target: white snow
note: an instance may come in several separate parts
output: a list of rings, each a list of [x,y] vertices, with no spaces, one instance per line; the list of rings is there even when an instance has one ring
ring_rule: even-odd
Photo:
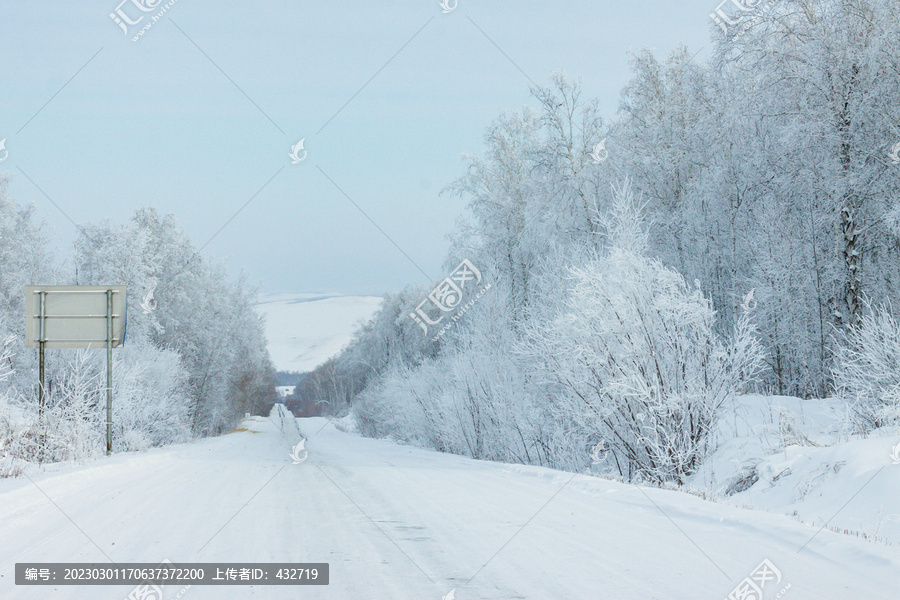
[[[291,385],[289,386],[275,386],[275,390],[279,397],[283,398],[291,395],[294,393],[296,386]]]
[[[345,296],[334,294],[301,294],[269,294],[260,298],[256,306],[258,311],[266,317],[266,334],[269,350],[276,368],[285,371],[308,372],[335,355],[349,343],[354,329],[359,323],[368,320],[378,308],[382,298],[369,296]]]
[[[685,493],[640,487],[547,469],[485,462],[359,437],[340,431],[322,418],[297,420],[309,450],[306,461],[293,465],[289,452],[300,437],[288,422],[282,428],[279,419],[255,417],[244,421],[243,431],[166,448],[114,456],[83,466],[57,465],[54,472],[30,471],[28,477],[0,481],[0,598],[123,600],[132,587],[15,587],[13,563],[32,561],[128,562],[301,561],[331,563],[329,587],[192,587],[181,596],[186,600],[264,598],[439,600],[455,588],[455,600],[512,598],[538,600],[654,599],[703,600],[724,598],[766,558],[781,571],[782,581],[765,586],[765,600],[790,585],[785,600],[896,599],[900,578],[898,548],[824,530],[785,516],[706,501]],[[836,512],[842,501],[835,493],[829,501]],[[165,598],[172,599],[181,589],[169,586]],[[900,465],[887,465],[895,477]]]
[[[833,399],[802,399],[790,397],[748,395],[738,398],[735,406],[726,411],[720,425],[721,442],[719,448],[692,479],[691,485],[722,496],[736,479],[755,470],[759,479],[747,489],[727,497],[724,501],[741,506],[750,506],[788,515],[820,527],[824,525],[869,538],[880,538],[894,545],[900,545],[900,464],[893,464],[892,448],[900,444],[900,430],[889,428],[878,429],[867,439],[841,434],[838,430],[843,403]]]

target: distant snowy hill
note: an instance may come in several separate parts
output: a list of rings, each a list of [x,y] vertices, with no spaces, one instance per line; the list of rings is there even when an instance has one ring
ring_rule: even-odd
[[[371,317],[379,306],[382,298],[369,296],[344,296],[336,294],[277,294],[261,296],[256,306],[257,310],[266,317],[266,334],[271,355],[277,370],[308,372],[338,353],[350,340],[355,326]]]

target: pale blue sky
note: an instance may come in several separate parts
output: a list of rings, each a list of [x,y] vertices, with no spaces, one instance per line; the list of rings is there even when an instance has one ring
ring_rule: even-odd
[[[544,86],[556,69],[581,78],[587,96],[600,98],[606,119],[615,115],[621,89],[628,79],[628,53],[648,46],[665,55],[681,42],[707,55],[713,3],[708,0],[666,1],[479,2],[460,0],[454,11],[444,15],[436,0],[380,2],[268,1],[264,3],[180,0],[135,43],[109,17],[120,0],[33,3],[4,0],[0,4],[0,133],[10,154],[0,170],[11,175],[10,195],[34,206],[56,233],[61,251],[68,251],[76,229],[44,193],[77,223],[108,217],[121,223],[136,209],[148,205],[175,216],[198,247],[206,243],[245,203],[254,198],[204,249],[203,255],[226,260],[234,273],[242,269],[266,292],[295,291],[380,294],[426,278],[333,184],[337,185],[432,278],[442,277],[447,234],[463,209],[462,201],[437,194],[466,169],[460,153],[481,151],[484,128],[502,111],[514,111],[530,102],[528,77]],[[303,137],[309,154],[301,164],[290,164],[289,149]],[[128,0],[121,9],[133,19],[158,12],[142,13]]]

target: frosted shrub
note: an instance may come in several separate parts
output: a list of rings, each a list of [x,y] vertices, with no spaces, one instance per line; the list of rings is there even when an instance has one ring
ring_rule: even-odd
[[[13,476],[17,476],[21,471],[21,461],[9,451],[9,446],[13,443],[16,430],[8,401],[9,391],[4,388],[0,393],[0,478]],[[5,383],[13,374],[13,370],[10,365],[12,353],[11,348],[12,339],[8,337],[0,348],[0,384]]]
[[[177,353],[171,350],[160,350],[152,347],[128,347],[115,366],[116,376],[114,383],[115,404],[114,408],[115,438],[125,446],[116,450],[141,450],[151,446],[157,446],[185,441],[190,437],[188,376]]]
[[[611,211],[602,218],[611,244],[606,256],[589,260],[584,266],[568,268],[572,284],[565,302],[554,318],[530,325],[524,350],[537,361],[560,421],[576,439],[591,439],[606,446],[600,466],[631,479],[682,483],[709,452],[710,434],[720,408],[741,385],[754,379],[762,366],[762,349],[749,315],[753,307],[752,292],[744,299],[742,315],[736,321],[733,340],[725,342],[714,332],[715,312],[697,284],[688,285],[679,273],[646,256],[647,240],[640,207],[634,200],[628,180],[615,190]]]
[[[27,462],[54,462],[85,459],[102,456],[106,448],[106,423],[105,358],[102,353],[91,350],[79,350],[62,355],[64,361],[52,368],[53,382],[48,394],[42,424],[32,402],[23,407],[0,400],[0,458],[6,450],[12,458]],[[141,344],[134,344],[118,351],[114,365],[113,432],[115,452],[141,450],[147,447],[185,441],[189,436],[187,376],[176,353],[169,350],[160,350]]]
[[[41,460],[54,461],[84,458],[101,455],[105,448],[105,380],[102,360],[97,351],[87,350],[78,350],[66,353],[66,361],[55,378],[55,383],[47,400],[45,453]]]
[[[539,426],[544,417],[529,393],[524,368],[512,351],[513,341],[506,308],[508,299],[498,287],[492,287],[492,294],[485,294],[465,315],[465,319],[445,338],[453,344],[436,357],[423,359],[414,367],[404,364],[393,364],[359,396],[353,407],[362,433],[378,436],[389,435],[397,439],[447,452],[488,460],[534,464],[550,464]]]
[[[711,430],[721,406],[743,382],[758,373],[762,355],[747,314],[740,318],[734,341],[727,345],[714,332],[715,311],[697,287],[687,285],[682,276],[658,262],[617,249],[607,259],[569,270],[575,282],[563,312],[549,323],[533,327],[528,351],[542,362],[545,381],[558,391],[556,409],[561,419],[569,424],[575,435],[605,442],[607,467],[630,479],[638,475],[657,482],[680,482],[697,468],[707,453]]]
[[[844,334],[837,350],[833,372],[836,394],[847,401],[849,418],[854,428],[861,432],[866,432],[882,426],[900,424],[900,324],[891,313],[890,306],[868,307],[867,313],[862,317],[857,327]]]

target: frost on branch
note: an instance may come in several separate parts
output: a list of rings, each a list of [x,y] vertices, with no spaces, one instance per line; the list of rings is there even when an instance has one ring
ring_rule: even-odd
[[[877,307],[865,305],[865,313],[857,326],[844,333],[836,354],[834,373],[836,394],[847,402],[850,420],[857,432],[864,433],[879,427],[900,423],[900,324],[892,313],[890,304]]]
[[[607,465],[626,478],[679,483],[697,468],[709,449],[710,434],[720,408],[741,384],[754,378],[760,369],[762,352],[747,311],[737,322],[732,342],[723,341],[714,331],[715,312],[697,285],[689,286],[681,275],[657,261],[632,252],[635,231],[639,229],[639,212],[627,211],[628,186],[618,189],[616,228],[611,231],[613,246],[606,256],[568,270],[574,283],[563,310],[547,323],[536,324],[531,327],[527,349],[541,366],[545,382],[556,390],[556,409],[578,434],[604,440],[608,446]],[[625,249],[617,243],[621,231],[627,232]]]

